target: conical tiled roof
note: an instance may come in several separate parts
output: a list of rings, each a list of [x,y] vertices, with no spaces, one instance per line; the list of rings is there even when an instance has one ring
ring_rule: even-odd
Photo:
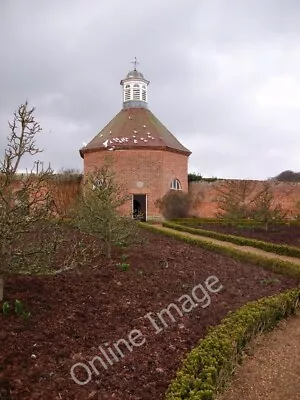
[[[145,108],[127,108],[120,111],[86,146],[79,151],[83,158],[85,152],[106,149],[110,150],[119,149],[145,148],[160,149],[164,149],[179,152],[188,155],[192,153],[180,143],[175,137],[155,116],[151,111]]]

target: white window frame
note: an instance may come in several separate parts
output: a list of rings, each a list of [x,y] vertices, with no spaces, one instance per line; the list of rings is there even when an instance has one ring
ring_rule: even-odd
[[[170,185],[170,189],[173,190],[182,190],[182,186],[180,182],[177,178],[176,178],[172,180]]]

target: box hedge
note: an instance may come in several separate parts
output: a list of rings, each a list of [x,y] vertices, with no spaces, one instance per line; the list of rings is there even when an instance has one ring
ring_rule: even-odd
[[[300,257],[300,248],[295,247],[286,245],[281,245],[269,242],[260,241],[260,240],[253,239],[232,235],[223,234],[218,232],[207,230],[189,227],[187,226],[169,222],[164,222],[163,226],[171,228],[179,231],[188,232],[196,235],[208,237],[227,242],[243,246],[249,246],[257,248],[265,251],[287,256],[294,257]]]
[[[223,218],[204,218],[195,217],[191,218],[186,218],[174,219],[169,222],[180,223],[178,224],[194,227],[201,225],[210,225],[208,224],[216,225],[227,226],[250,227],[254,228],[257,227],[264,227],[265,225],[263,222],[255,220],[247,219],[235,220],[231,220]],[[269,224],[271,226],[300,226],[300,220],[285,220],[283,221],[275,221]]]
[[[259,333],[270,330],[282,319],[294,313],[298,306],[300,294],[300,289],[295,289],[278,295],[258,300],[247,304],[235,312],[230,312],[224,320],[217,327],[212,327],[206,337],[200,340],[197,346],[188,354],[183,363],[175,378],[171,383],[166,394],[165,400],[212,400],[217,392],[223,388],[229,380],[242,356],[244,347]]]
[[[248,303],[234,312],[229,312],[219,325],[210,328],[208,333],[186,357],[166,393],[165,400],[212,400],[219,391],[226,386],[242,356],[245,347],[257,334],[271,330],[280,320],[294,313],[299,305],[300,289],[298,288],[283,293]],[[300,278],[300,267],[295,264],[266,257],[214,244],[199,238],[193,238],[186,236],[182,233],[159,227],[152,226],[141,222],[142,227],[204,248],[228,255],[236,259],[250,262],[270,270],[290,276]]]
[[[267,257],[237,249],[223,246],[222,244],[216,244],[196,236],[194,238],[187,236],[183,233],[169,228],[155,226],[144,223],[140,223],[140,226],[157,233],[160,233],[166,236],[191,244],[196,245],[204,249],[217,252],[231,257],[234,259],[251,263],[271,271],[277,273],[300,279],[300,266],[292,262],[284,261],[271,257]]]

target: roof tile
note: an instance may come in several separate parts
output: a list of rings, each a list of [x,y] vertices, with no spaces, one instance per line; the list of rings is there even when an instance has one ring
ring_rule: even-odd
[[[85,147],[80,150],[80,154],[83,155],[87,151],[93,151],[107,148],[109,143],[113,143],[115,149],[132,148],[138,147],[153,148],[157,147],[162,148],[162,147],[184,153],[188,155],[192,153],[180,143],[176,138],[155,116],[150,110],[143,108],[129,108],[127,109],[123,109],[96,135]],[[147,126],[147,139],[138,136],[141,140],[136,141],[136,135],[139,135],[139,130],[141,130]],[[149,141],[150,137],[153,140]]]

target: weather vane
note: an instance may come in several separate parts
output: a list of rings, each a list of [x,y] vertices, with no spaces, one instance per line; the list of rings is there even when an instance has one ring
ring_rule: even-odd
[[[133,62],[131,62],[134,66],[134,70],[136,70],[137,66],[139,63],[137,60],[137,57],[135,57]]]

